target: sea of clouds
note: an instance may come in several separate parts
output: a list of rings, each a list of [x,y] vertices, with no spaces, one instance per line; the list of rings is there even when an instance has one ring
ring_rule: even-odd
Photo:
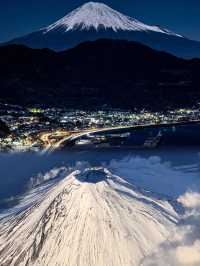
[[[130,182],[137,185],[146,190],[165,196],[174,200],[181,206],[180,220],[175,230],[164,243],[161,244],[151,255],[147,257],[141,262],[141,266],[200,266],[200,179],[199,164],[178,166],[174,167],[168,162],[163,162],[160,157],[154,156],[147,158],[142,158],[137,156],[135,157],[127,157],[120,161],[112,160],[109,167],[113,171]]]
[[[143,262],[141,262],[141,266],[200,266],[200,193],[189,191],[177,198],[178,202],[182,204],[185,209],[185,212],[182,216],[178,225],[177,226],[175,231],[169,236],[168,240],[161,244],[155,252],[149,256],[145,258]]]

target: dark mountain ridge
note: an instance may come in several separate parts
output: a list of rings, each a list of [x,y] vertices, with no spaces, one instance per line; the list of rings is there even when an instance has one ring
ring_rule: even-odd
[[[104,106],[127,108],[154,108],[159,109],[180,106],[190,106],[197,103],[200,98],[200,84],[199,80],[200,66],[200,60],[196,59],[192,60],[184,60],[164,52],[159,52],[139,43],[120,40],[101,39],[93,42],[85,42],[72,49],[61,52],[55,52],[48,49],[33,49],[23,46],[11,45],[0,48],[0,99],[6,100],[13,103],[28,104],[40,104],[63,105],[76,108],[92,108]]]

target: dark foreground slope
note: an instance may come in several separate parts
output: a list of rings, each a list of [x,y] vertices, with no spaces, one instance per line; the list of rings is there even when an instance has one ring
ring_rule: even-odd
[[[159,52],[138,43],[118,40],[109,40],[104,39],[96,41],[84,43],[70,50],[57,53],[47,49],[38,50],[16,45],[5,46],[0,48],[0,99],[4,100],[8,100],[14,103],[27,104],[42,103],[56,105],[63,105],[76,108],[82,107],[91,108],[105,105],[124,108],[145,107],[158,109],[181,106],[190,106],[198,102],[200,98],[200,84],[199,80],[200,68],[200,60],[184,60],[163,52]]]

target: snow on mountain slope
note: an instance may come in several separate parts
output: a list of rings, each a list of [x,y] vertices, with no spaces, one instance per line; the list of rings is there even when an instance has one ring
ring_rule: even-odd
[[[84,30],[88,30],[92,28],[96,30],[100,29],[111,29],[116,32],[119,31],[152,31],[182,37],[179,35],[174,33],[156,26],[150,26],[143,23],[130,17],[124,15],[117,11],[102,3],[93,2],[89,2],[78,8],[73,11],[61,19],[44,29],[44,33],[48,33],[48,32],[53,30],[62,29],[66,32],[72,30],[78,30],[76,29]]]
[[[0,265],[34,265],[51,266],[60,265],[75,266],[79,265],[84,266],[126,266],[138,266],[143,258],[151,253],[159,244],[165,240],[173,230],[180,217],[169,202],[148,192],[143,191],[136,187],[128,183],[121,178],[113,175],[107,169],[101,168],[91,168],[76,171],[60,181],[53,181],[37,188],[24,198],[20,205],[14,208],[10,213],[4,214],[0,217]]]
[[[200,42],[191,40],[169,30],[158,26],[145,24],[131,17],[125,15],[102,3],[94,2],[89,2],[79,7],[68,14],[64,17],[52,24],[39,30],[18,38],[12,40],[5,44],[22,44],[34,48],[49,48],[58,51],[62,51],[74,47],[83,42],[92,41],[99,39],[119,39],[139,42],[157,50],[165,51],[184,58],[200,57]]]

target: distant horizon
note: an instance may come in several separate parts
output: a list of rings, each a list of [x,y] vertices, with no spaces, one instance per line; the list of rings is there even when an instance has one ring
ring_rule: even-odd
[[[72,1],[60,0],[59,5],[53,0],[47,0],[43,2],[36,0],[34,1],[30,0],[28,4],[25,0],[17,0],[13,3],[5,2],[0,3],[1,16],[0,17],[0,30],[1,34],[0,41],[2,43],[38,30],[43,27],[47,26],[52,23],[61,18],[74,9],[88,2],[101,2],[124,14],[150,25],[158,25],[164,28],[166,28],[178,34],[180,34],[190,39],[196,40],[200,41],[199,27],[200,25],[200,19],[198,15],[198,10],[200,10],[200,3],[197,3],[193,0],[189,3],[186,1],[174,0],[173,3],[161,3],[157,0],[152,0],[150,4],[147,0],[136,0],[134,1],[126,0],[126,4],[122,3],[117,3],[112,0],[98,1],[86,1],[82,0]]]

